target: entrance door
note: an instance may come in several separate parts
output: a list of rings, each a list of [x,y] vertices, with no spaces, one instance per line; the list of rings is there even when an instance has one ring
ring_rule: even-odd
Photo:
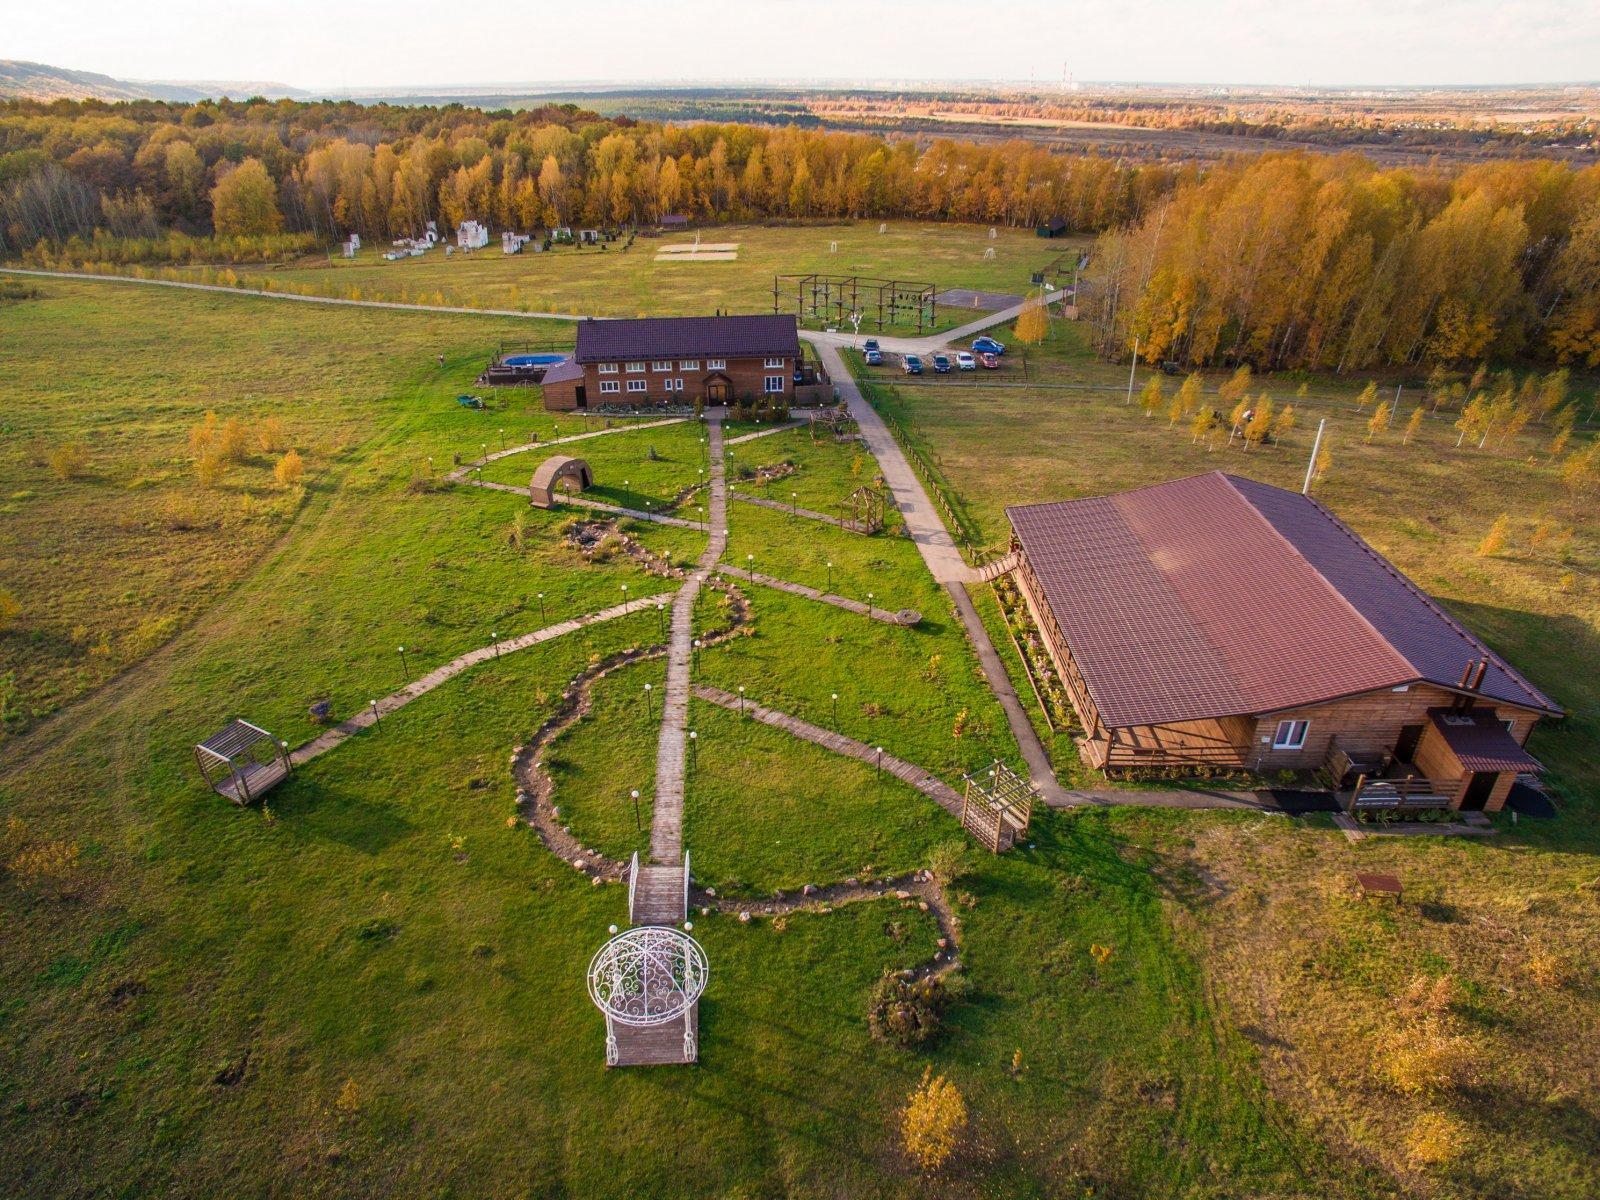
[[[708,380],[706,388],[707,401],[712,404],[720,405],[729,403],[731,399],[731,382],[724,377],[719,377]]]
[[[1476,772],[1468,785],[1459,808],[1464,811],[1482,811],[1488,798],[1499,778],[1496,772]]]
[[[580,409],[586,409],[586,390],[584,384],[577,384],[575,391],[575,399],[576,407]]]
[[[1422,725],[1408,725],[1401,728],[1394,753],[1396,760],[1408,764],[1412,762],[1424,728]]]

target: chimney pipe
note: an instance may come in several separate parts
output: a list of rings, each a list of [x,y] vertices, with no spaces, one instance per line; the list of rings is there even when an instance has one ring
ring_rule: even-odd
[[[1484,657],[1479,659],[1469,687],[1475,691],[1479,690],[1486,675],[1488,664],[1488,659]]]

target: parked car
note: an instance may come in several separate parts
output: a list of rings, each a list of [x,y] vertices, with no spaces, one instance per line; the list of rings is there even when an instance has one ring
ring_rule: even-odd
[[[880,349],[879,341],[875,338],[867,338],[863,344],[863,350],[868,353],[878,352]]]
[[[921,358],[914,354],[907,354],[902,357],[902,370],[909,375],[919,375],[923,373],[923,366]]]
[[[955,362],[958,369],[962,371],[970,371],[975,370],[977,365],[975,357],[970,352],[964,351],[959,351],[955,357]]]
[[[1005,345],[992,338],[985,335],[974,340],[971,349],[975,352],[992,354],[996,356],[1004,355]]]
[[[934,371],[941,374],[950,373],[952,369],[952,364],[950,358],[943,354],[934,354],[931,360]]]
[[[864,351],[864,359],[866,364],[875,366],[883,363],[883,357],[881,351],[876,348],[870,348]]]
[[[990,353],[982,353],[978,355],[978,364],[985,369],[998,369],[1000,365],[999,359],[997,355]]]

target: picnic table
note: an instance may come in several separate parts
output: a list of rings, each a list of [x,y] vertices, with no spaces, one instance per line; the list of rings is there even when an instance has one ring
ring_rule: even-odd
[[[1355,878],[1364,898],[1376,895],[1392,897],[1398,904],[1402,897],[1402,883],[1398,877],[1390,874],[1372,873],[1356,873]]]

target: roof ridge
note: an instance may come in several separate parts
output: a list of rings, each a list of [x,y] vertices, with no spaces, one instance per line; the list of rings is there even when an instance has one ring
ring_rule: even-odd
[[[1262,525],[1289,550],[1293,558],[1304,565],[1339,602],[1354,615],[1357,619],[1398,662],[1411,670],[1414,679],[1424,679],[1414,662],[1397,648],[1349,599],[1298,546],[1276,527],[1256,505],[1236,484],[1240,479],[1254,484],[1258,481],[1226,472],[1217,471],[1229,488]],[[1310,497],[1302,492],[1297,494],[1271,484],[1261,485],[1310,501]],[[1311,501],[1325,516],[1333,517],[1329,511]],[[1335,516],[1334,522],[1342,527]]]
[[[1555,710],[1557,706],[1514,667],[1463,625],[1440,604],[1328,508],[1313,497],[1305,495],[1305,499],[1333,523],[1334,527],[1350,540],[1383,570],[1408,590],[1440,618],[1462,639],[1496,665],[1526,694],[1545,708]],[[1423,680],[1427,678],[1408,656],[1401,654]],[[1447,688],[1459,685],[1435,680],[1429,680]]]

